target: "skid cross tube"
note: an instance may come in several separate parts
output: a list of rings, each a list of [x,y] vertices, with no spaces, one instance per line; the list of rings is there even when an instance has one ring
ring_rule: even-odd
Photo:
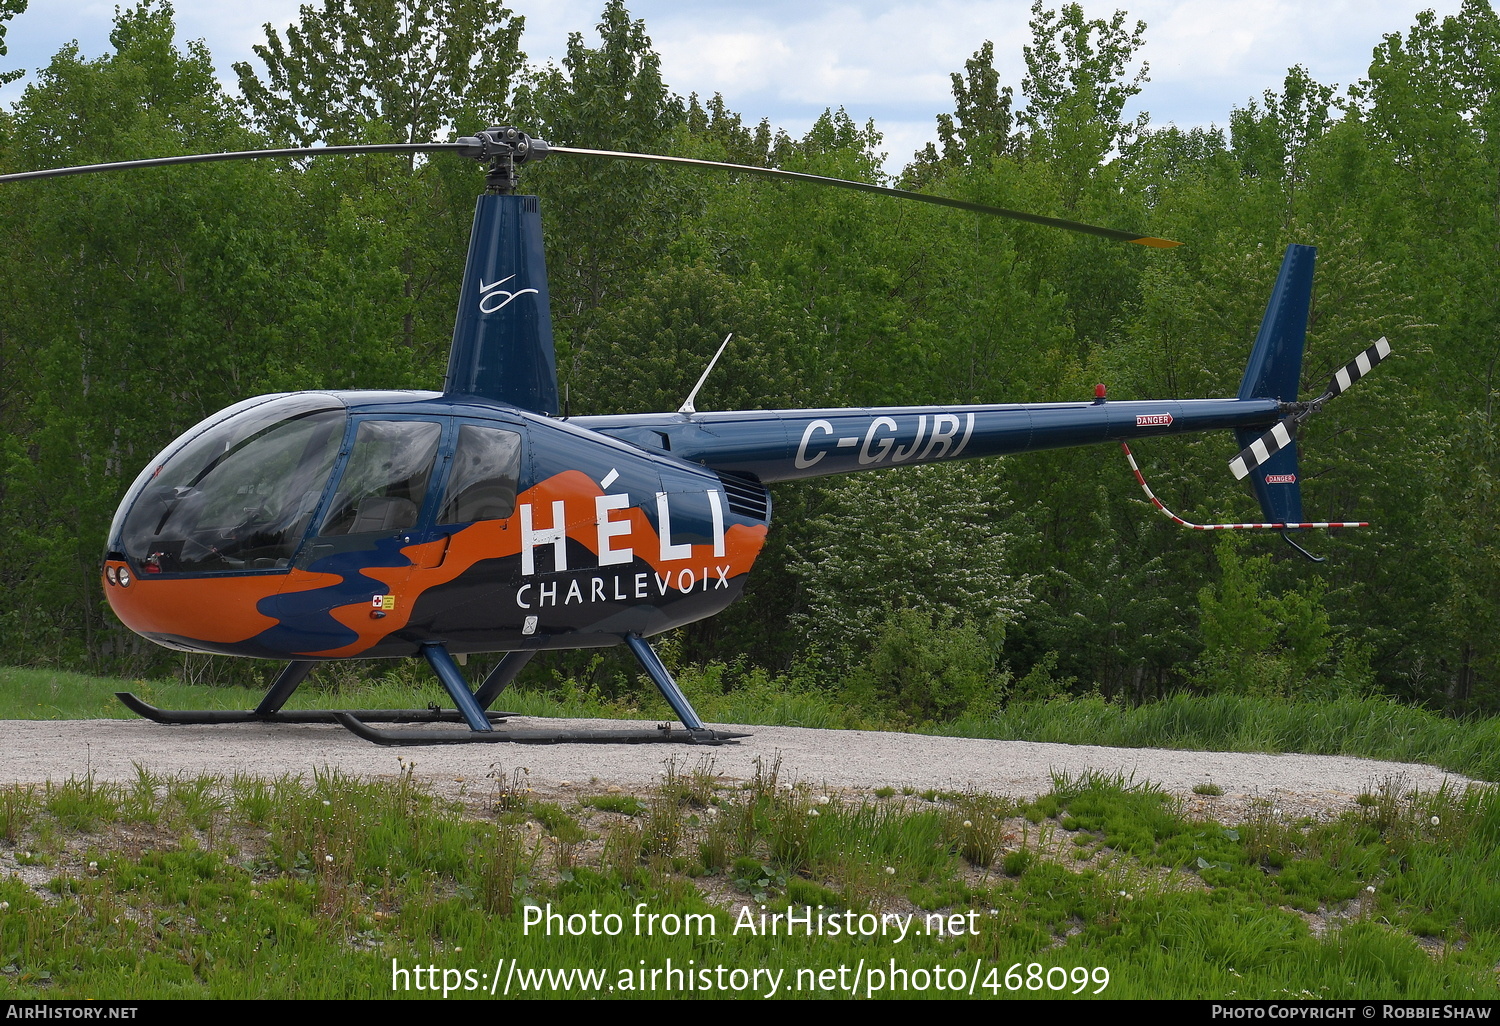
[[[643,638],[635,634],[625,634],[624,639],[685,727],[691,732],[703,730],[704,726],[689,702],[655,652]]]
[[[294,661],[288,663],[254,711],[256,715],[266,716],[278,713],[292,694],[311,672],[315,665],[314,661]]]
[[[477,733],[489,733],[493,731],[488,718],[465,680],[461,671],[443,645],[434,643],[422,645],[422,653],[434,670],[470,729]]]
[[[519,673],[530,661],[536,653],[534,649],[507,653],[489,674],[475,693],[475,699],[482,708],[488,709],[503,690],[511,684]]]

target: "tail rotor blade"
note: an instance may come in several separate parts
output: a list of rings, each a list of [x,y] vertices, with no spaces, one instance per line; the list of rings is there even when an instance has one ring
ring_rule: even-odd
[[[1328,385],[1323,398],[1332,398],[1341,394],[1369,372],[1375,366],[1389,356],[1392,350],[1386,338],[1382,337],[1337,371]]]
[[[1237,480],[1243,480],[1253,470],[1266,462],[1279,451],[1294,441],[1295,420],[1291,417],[1287,417],[1281,421],[1239,453],[1229,464],[1232,473]]]

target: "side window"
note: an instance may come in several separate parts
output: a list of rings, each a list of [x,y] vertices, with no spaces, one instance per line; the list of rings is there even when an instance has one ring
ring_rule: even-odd
[[[464,423],[460,429],[449,479],[437,523],[448,524],[508,518],[514,511],[520,464],[521,436],[517,432]]]
[[[420,421],[363,421],[358,428],[353,449],[320,534],[326,536],[361,534],[397,531],[413,527],[418,521],[441,435],[440,424]]]

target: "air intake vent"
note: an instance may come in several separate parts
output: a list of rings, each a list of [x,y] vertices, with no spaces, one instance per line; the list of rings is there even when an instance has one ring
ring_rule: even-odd
[[[762,521],[768,520],[771,506],[770,496],[766,488],[753,476],[728,473],[719,473],[719,477],[723,485],[730,510],[736,514]]]

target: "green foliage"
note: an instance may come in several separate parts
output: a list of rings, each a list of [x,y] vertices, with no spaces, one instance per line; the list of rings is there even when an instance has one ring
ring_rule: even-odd
[[[1011,573],[1005,498],[996,469],[978,464],[937,464],[895,472],[846,478],[829,487],[823,512],[808,525],[805,553],[793,563],[792,572],[802,580],[807,611],[795,618],[814,650],[843,661],[885,636],[894,637],[915,629],[923,619],[941,634],[951,627],[966,638],[1003,638],[1005,624],[1016,617],[1029,599],[1028,580]]]
[[[1144,41],[1145,23],[1138,20],[1133,29],[1126,29],[1126,13],[1118,10],[1110,20],[1085,18],[1081,4],[1065,3],[1059,12],[1045,8],[1041,0],[1033,0],[1031,21],[1032,43],[1022,49],[1028,71],[1022,85],[1028,101],[1018,118],[1030,131],[1029,149],[1057,164],[1070,179],[1093,171],[1117,148],[1129,143],[1133,134],[1145,126],[1144,116],[1134,124],[1121,122],[1124,104],[1140,91],[1148,76],[1145,64],[1130,78],[1125,77]]]
[[[986,637],[977,627],[956,622],[955,617],[904,607],[890,610],[867,656],[851,670],[846,689],[856,704],[897,722],[923,723],[946,720],[960,714],[987,715],[1002,700],[1008,679],[997,667],[998,639]]]
[[[0,0],[0,56],[5,56],[8,52],[8,48],[4,41],[6,23],[18,15],[25,12],[28,6],[29,0]],[[25,73],[25,69],[18,69],[0,73],[0,85],[6,84],[22,77]]]
[[[1198,593],[1205,649],[1200,661],[1201,682],[1207,689],[1264,697],[1285,697],[1306,686],[1314,672],[1325,663],[1331,648],[1328,617],[1321,604],[1321,584],[1315,580],[1305,592],[1289,591],[1279,596],[1268,594],[1265,587],[1270,566],[1269,556],[1243,557],[1234,535],[1226,533],[1215,550],[1222,575],[1218,587],[1206,586]]]
[[[322,7],[302,6],[299,23],[287,28],[285,42],[275,29],[267,25],[267,41],[252,48],[265,67],[265,81],[247,61],[234,64],[244,102],[256,125],[279,144],[289,146],[387,141],[426,142],[456,127],[497,123],[524,60],[518,44],[524,22],[495,0],[323,0]]]

